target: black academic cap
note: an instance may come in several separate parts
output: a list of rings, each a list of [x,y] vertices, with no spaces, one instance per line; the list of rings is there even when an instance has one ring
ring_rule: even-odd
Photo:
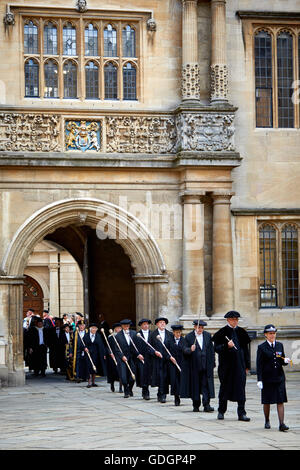
[[[139,327],[142,323],[147,322],[149,324],[153,323],[152,322],[151,320],[146,318],[142,318],[138,323],[138,325]]]
[[[206,326],[207,326],[207,323],[205,321],[201,320],[194,320],[193,323],[193,325]]]
[[[119,322],[117,322],[112,325],[112,329],[114,329],[119,326],[121,326],[121,323]]]
[[[178,330],[182,330],[184,327],[183,325],[177,324],[173,324],[175,325],[171,325],[172,330],[174,331]]]
[[[159,317],[155,319],[155,324],[156,324],[160,321],[165,321],[166,324],[168,324],[168,319],[164,317]]]
[[[89,325],[89,329],[91,327],[97,327],[98,329],[98,324],[96,323],[90,323]]]
[[[121,325],[125,325],[128,324],[132,325],[132,321],[129,319],[122,319],[120,322]]]
[[[224,317],[225,318],[239,318],[240,316],[239,312],[235,311],[232,310],[232,311],[227,312]]]

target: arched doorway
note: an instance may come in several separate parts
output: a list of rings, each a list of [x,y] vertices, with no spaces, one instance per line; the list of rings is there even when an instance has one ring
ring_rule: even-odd
[[[36,313],[42,316],[42,313],[44,305],[44,297],[42,289],[40,285],[36,280],[29,276],[25,275],[23,290],[23,318],[25,317],[27,312],[29,308],[33,308]]]
[[[72,225],[78,228],[86,226],[98,231],[99,221],[105,220],[105,224],[100,224],[105,236],[120,245],[130,260],[135,287],[136,321],[146,315],[153,320],[165,309],[166,295],[166,290],[163,285],[169,281],[161,252],[154,238],[144,225],[134,216],[120,207],[108,202],[97,199],[87,198],[78,198],[58,201],[38,210],[19,227],[6,251],[0,270],[3,274],[1,283],[2,297],[8,300],[3,307],[4,316],[7,320],[7,329],[11,352],[9,362],[7,366],[9,379],[9,383],[15,385],[24,384],[25,378],[23,360],[23,341],[20,326],[23,312],[23,287],[24,279],[23,274],[30,254],[36,244],[58,229]],[[86,243],[84,252],[86,255]]]

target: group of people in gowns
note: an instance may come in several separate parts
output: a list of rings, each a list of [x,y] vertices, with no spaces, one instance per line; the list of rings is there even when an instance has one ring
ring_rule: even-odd
[[[83,320],[78,322],[77,327],[71,338],[68,326],[63,327],[66,339],[65,348],[65,369],[69,378],[77,382],[88,381],[88,388],[97,386],[95,379],[97,375],[106,376],[112,392],[115,392],[115,381],[119,386],[119,392],[124,393],[124,399],[133,396],[133,384],[142,389],[142,399],[150,400],[150,387],[157,387],[157,401],[165,404],[169,393],[174,397],[174,405],[179,406],[182,398],[191,398],[194,412],[200,412],[201,398],[204,412],[213,412],[214,408],[210,404],[210,400],[215,397],[214,381],[215,355],[218,354],[219,400],[217,419],[224,420],[228,401],[237,402],[237,410],[238,420],[246,422],[250,421],[245,409],[246,397],[246,376],[250,368],[250,338],[245,329],[238,325],[240,314],[235,311],[228,311],[225,316],[227,324],[213,335],[205,330],[206,322],[200,319],[193,321],[193,330],[184,337],[182,336],[183,325],[175,324],[170,326],[172,331],[167,329],[168,319],[164,317],[155,318],[155,329],[150,331],[151,319],[143,318],[138,322],[139,331],[131,329],[132,323],[130,319],[124,319],[112,326],[112,330],[106,331],[95,323],[91,323],[88,328]],[[284,404],[287,400],[283,367],[289,363],[290,359],[285,357],[283,344],[275,340],[277,329],[272,325],[266,325],[264,332],[267,340],[257,348],[257,364],[258,386],[261,391],[266,430],[270,428],[270,405],[276,402],[279,421],[279,430],[284,431],[289,429],[284,422]],[[57,333],[58,326],[44,333],[44,339],[41,343],[40,322],[31,333],[29,344],[31,351],[39,351],[33,357],[39,357],[39,364],[34,364],[33,370],[40,369],[44,375],[47,365],[45,358],[48,343],[53,345],[53,339]],[[50,352],[50,366],[55,361]]]

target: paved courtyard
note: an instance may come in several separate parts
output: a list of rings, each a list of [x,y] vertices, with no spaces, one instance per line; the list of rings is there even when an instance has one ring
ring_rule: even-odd
[[[74,449],[91,450],[175,450],[179,452],[195,450],[230,450],[235,449],[272,450],[279,449],[294,450],[300,448],[300,373],[287,373],[287,384],[288,402],[285,406],[285,422],[291,429],[285,433],[278,431],[278,422],[275,404],[271,408],[271,430],[265,430],[260,395],[254,375],[247,378],[247,414],[251,419],[250,423],[238,422],[236,412],[236,404],[230,402],[224,421],[216,420],[217,399],[212,400],[211,405],[215,407],[214,413],[193,413],[190,399],[183,399],[180,407],[173,406],[173,397],[169,396],[166,405],[156,402],[156,389],[151,389],[151,401],[142,401],[140,389],[134,388],[134,397],[125,400],[119,392],[112,393],[104,378],[97,378],[98,387],[88,389],[85,383],[78,384],[66,381],[64,377],[48,372],[45,379],[28,375],[25,386],[14,388],[0,388],[0,450],[70,450]],[[218,379],[214,379],[218,393]]]

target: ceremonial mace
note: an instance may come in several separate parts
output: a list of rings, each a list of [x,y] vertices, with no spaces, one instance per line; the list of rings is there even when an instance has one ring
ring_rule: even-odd
[[[230,340],[226,335],[225,337],[228,342],[231,341],[233,340]],[[233,347],[237,350],[238,349],[233,343]]]
[[[109,331],[112,335],[121,354],[126,357],[123,352],[117,340],[116,339],[114,334],[112,330],[109,330]],[[133,380],[135,380],[135,376],[130,367],[127,360],[125,361],[123,361],[127,366],[129,370]]]
[[[129,336],[130,340],[134,347],[137,353],[140,355],[140,353],[137,348],[135,344],[130,336],[129,334]],[[144,365],[144,360],[142,359],[141,360],[141,361]]]
[[[111,354],[115,364],[117,367],[117,362],[111,348],[105,333],[105,331],[103,328],[99,331],[101,331],[104,337],[110,352],[110,354]]]
[[[199,327],[200,319],[202,312],[202,306],[200,306],[200,314],[199,316],[197,326],[197,330]],[[196,339],[197,341],[196,333],[195,335],[194,346],[196,343]]]
[[[153,348],[151,344],[147,342],[143,336],[139,333],[137,333],[137,336],[143,340],[155,353],[156,351],[154,347]]]
[[[81,340],[83,344],[83,345],[87,350],[88,351],[85,351],[87,354],[89,358],[93,368],[96,373],[97,370],[95,364],[93,362],[89,352],[84,342],[82,338],[81,339]]]
[[[160,335],[157,335],[157,339],[160,340],[160,341],[164,347],[166,351],[170,356],[171,357],[173,357],[163,342],[162,339]],[[174,357],[175,361],[175,364],[179,371],[181,372],[181,369],[178,364],[175,358]]]

